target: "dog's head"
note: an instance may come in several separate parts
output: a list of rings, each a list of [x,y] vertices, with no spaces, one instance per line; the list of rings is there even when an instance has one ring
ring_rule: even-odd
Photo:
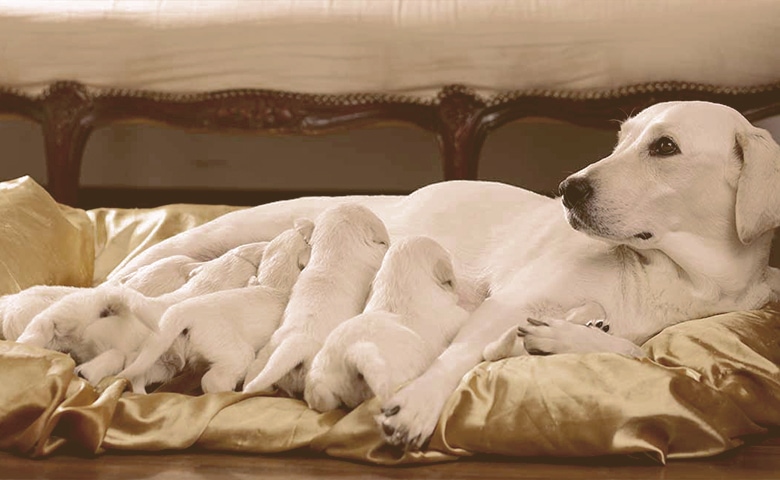
[[[692,236],[732,245],[748,245],[780,224],[780,148],[767,131],[752,126],[738,111],[722,105],[704,102],[668,102],[652,106],[622,124],[615,149],[609,156],[568,177],[559,187],[567,218],[572,227],[593,236],[633,247],[664,250],[668,243]]]
[[[311,243],[314,250],[326,249],[325,255],[336,250],[347,251],[355,258],[359,258],[378,269],[381,262],[390,244],[389,234],[383,222],[369,209],[361,205],[352,203],[346,203],[327,209],[317,217]]]
[[[307,219],[299,219],[294,223],[294,228],[284,231],[269,242],[263,255],[263,259],[257,273],[258,284],[289,291],[297,279],[300,273],[309,262],[311,250],[309,243],[315,225]]]

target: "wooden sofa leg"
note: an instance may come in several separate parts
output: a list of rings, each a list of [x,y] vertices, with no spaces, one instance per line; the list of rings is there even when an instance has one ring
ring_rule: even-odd
[[[442,159],[445,180],[476,180],[478,176],[478,164],[482,146],[486,135],[486,128],[483,122],[485,107],[485,102],[468,88],[461,86],[454,86],[443,89],[438,96],[438,114],[439,122],[437,134],[437,138]]]
[[[92,131],[93,101],[84,85],[68,82],[56,82],[40,97],[42,116],[41,123],[44,137],[48,184],[48,190],[57,202],[77,206],[81,163],[87,140]]]

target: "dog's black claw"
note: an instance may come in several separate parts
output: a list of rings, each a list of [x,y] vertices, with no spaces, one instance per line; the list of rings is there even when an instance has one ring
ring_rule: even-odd
[[[541,356],[545,356],[550,355],[550,352],[534,348],[526,348],[527,352],[532,355]]]
[[[603,320],[597,320],[595,323],[595,325],[596,327],[601,329],[604,323]]]
[[[529,323],[535,326],[549,326],[546,322],[529,317],[527,319],[528,324]]]
[[[383,415],[387,417],[393,416],[397,414],[400,410],[400,406],[396,404],[396,406],[387,409],[383,408],[382,411]]]
[[[382,429],[385,436],[390,437],[395,433],[395,429],[391,426],[386,424],[382,424]]]
[[[521,327],[517,327],[517,336],[524,336],[528,334],[528,332],[525,328]]]
[[[585,325],[587,327],[593,327],[593,321],[587,321]]]
[[[609,332],[610,328],[609,324],[607,324],[603,326],[602,329],[605,333],[608,332]]]

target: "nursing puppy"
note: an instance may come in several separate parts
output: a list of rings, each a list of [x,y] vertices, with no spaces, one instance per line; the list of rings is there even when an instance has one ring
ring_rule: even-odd
[[[146,326],[155,331],[162,316],[168,308],[186,300],[211,293],[238,288],[246,287],[252,278],[256,276],[264,255],[268,242],[254,242],[236,247],[215,259],[201,263],[191,270],[189,280],[181,287],[175,291],[151,298],[139,295],[133,290],[128,289],[125,291],[127,302],[142,321],[148,322]]]
[[[314,357],[331,331],[342,322],[362,312],[366,302],[371,284],[389,244],[389,236],[383,223],[366,207],[353,204],[345,204],[326,210],[317,217],[311,241],[311,258],[294,287],[284,315],[282,325],[273,335],[268,345],[260,351],[247,376],[250,381],[244,385],[244,392],[266,391],[274,385],[291,396],[302,394],[304,387],[304,379]]]
[[[76,289],[49,306],[33,318],[16,340],[17,342],[70,354],[78,364],[89,361],[110,350],[120,352],[122,357],[136,349],[151,330],[134,315],[132,306],[128,305],[124,293],[125,287],[108,286],[104,288]]]
[[[28,288],[17,293],[0,297],[0,318],[2,322],[2,335],[5,340],[16,341],[33,318],[52,304],[70,294],[84,289],[77,287],[40,285]]]
[[[119,286],[110,282],[93,288],[77,289],[52,303],[31,320],[16,341],[71,354],[79,365],[78,373],[93,383],[108,375],[117,374],[133,357],[148,334],[157,330],[158,321],[170,306],[195,296],[220,290],[245,286],[250,278],[257,273],[267,242],[259,242],[236,247],[218,258],[201,264],[191,272],[192,278],[178,290],[158,297],[149,298],[127,286]],[[175,367],[182,368],[183,356],[174,352],[164,359],[162,369],[158,368],[148,375],[146,381],[152,383],[169,377]],[[80,364],[90,362],[85,366]]]
[[[390,247],[372,285],[372,292],[364,313],[350,319],[336,327],[328,337],[323,347],[314,358],[306,381],[304,397],[310,407],[321,412],[332,410],[342,405],[351,408],[374,396],[387,400],[397,387],[421,374],[448,345],[468,316],[468,312],[457,305],[456,280],[450,254],[434,240],[423,236],[413,236],[401,240]]]
[[[374,210],[395,238],[416,234],[432,236],[453,254],[459,274],[461,301],[474,311],[449,347],[423,373],[384,402],[379,428],[388,442],[412,448],[419,448],[431,435],[448,398],[468,372],[482,360],[485,347],[513,327],[522,327],[524,349],[547,354],[588,351],[642,356],[639,345],[669,325],[726,312],[758,308],[779,296],[780,282],[777,269],[767,266],[774,229],[780,223],[780,148],[767,131],[752,126],[740,113],[726,106],[705,102],[668,102],[651,106],[622,124],[615,149],[609,156],[570,176],[560,186],[562,198],[552,199],[513,186],[488,182],[445,182],[425,187],[407,196],[377,196],[297,199],[234,212],[151,247],[124,268],[126,272],[170,254],[205,255],[241,243],[271,238],[293,218],[313,215],[343,202],[360,203]],[[601,305],[610,326],[610,333],[563,321],[568,310],[592,302]],[[537,324],[526,323],[526,317],[538,320]]]
[[[151,334],[136,359],[118,375],[130,379],[135,393],[145,393],[146,373],[181,335],[185,335],[184,350],[187,361],[204,359],[210,366],[200,382],[205,393],[232,390],[243,380],[249,365],[254,360],[256,351],[266,344],[279,324],[293,286],[309,259],[310,249],[308,243],[315,225],[307,220],[296,221],[295,228],[281,233],[266,246],[263,260],[251,287],[225,290],[192,298],[169,308],[160,320],[159,333]]]
[[[192,276],[192,272],[204,263],[185,255],[175,255],[157,261],[149,265],[142,267],[136,271],[118,280],[119,284],[133,289],[149,297],[155,297],[175,291],[182,287]]]
[[[35,316],[67,295],[79,291],[90,290],[78,287],[38,285],[26,289],[15,294],[11,294],[0,297],[0,319],[2,323],[1,333],[6,340],[16,340]],[[146,296],[153,297],[176,290],[186,283],[190,276],[193,269],[202,264],[187,256],[181,255],[177,255],[170,257],[164,258],[145,266],[116,282],[133,289]]]

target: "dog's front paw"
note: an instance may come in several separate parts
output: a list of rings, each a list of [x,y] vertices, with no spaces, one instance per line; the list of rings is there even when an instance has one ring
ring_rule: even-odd
[[[598,319],[596,320],[591,320],[585,323],[585,327],[596,328],[606,333],[608,333],[610,329],[610,325],[606,320],[602,319]]]
[[[517,337],[523,337],[525,349],[529,353],[535,355],[544,355],[566,353],[582,353],[589,350],[583,348],[583,332],[591,332],[592,330],[584,325],[577,325],[564,320],[548,319],[544,321],[531,318],[527,318],[527,325],[521,325],[517,327]]]
[[[381,413],[375,417],[386,442],[392,445],[401,447],[408,450],[419,450],[433,433],[446,400],[437,393],[432,394],[431,390],[425,388],[417,380],[398,392],[388,400],[383,403]]]

